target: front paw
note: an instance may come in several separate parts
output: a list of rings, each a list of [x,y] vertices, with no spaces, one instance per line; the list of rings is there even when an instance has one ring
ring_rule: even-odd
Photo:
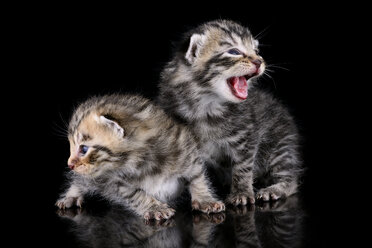
[[[82,209],[80,208],[72,208],[68,209],[58,209],[57,212],[56,212],[59,217],[64,218],[70,219],[72,220],[76,217],[82,215]]]
[[[257,200],[261,200],[265,202],[270,201],[276,201],[281,198],[283,198],[284,194],[280,191],[276,189],[273,187],[268,187],[259,190],[256,196]]]
[[[192,203],[192,209],[195,210],[201,211],[201,212],[209,214],[210,213],[217,213],[225,210],[225,204],[219,201],[215,202],[204,202],[202,201],[200,202],[196,200],[193,200]]]
[[[61,198],[57,201],[55,205],[59,208],[61,209],[70,208],[74,206],[81,208],[83,202],[83,198],[82,196],[78,196],[76,197],[65,197]]]
[[[144,216],[143,216],[145,220],[155,219],[158,220],[162,220],[171,218],[175,213],[175,211],[174,209],[169,207],[165,204],[163,206],[159,206],[153,207],[144,213]]]
[[[226,202],[228,204],[235,205],[233,206],[243,205],[247,205],[247,203],[252,204],[256,203],[255,202],[255,199],[253,191],[252,193],[239,193],[231,194],[227,197]]]

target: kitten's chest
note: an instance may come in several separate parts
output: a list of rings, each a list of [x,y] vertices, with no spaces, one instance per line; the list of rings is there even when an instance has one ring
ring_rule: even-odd
[[[216,144],[220,146],[228,146],[241,138],[248,137],[255,132],[254,131],[255,126],[253,122],[243,116],[239,119],[233,119],[229,118],[221,119],[215,122],[211,121],[195,121],[192,126],[196,135],[202,143],[204,143],[207,147],[211,141]]]
[[[202,120],[198,121],[193,121],[192,126],[196,135],[205,143],[206,143],[211,140],[217,143],[224,140],[229,137],[229,134],[231,130],[236,128],[233,126],[229,125],[229,121],[227,120],[212,121],[208,120]]]
[[[240,125],[235,125],[229,122],[225,123],[221,123],[221,125],[211,125],[207,124],[203,125],[204,128],[196,126],[195,131],[199,139],[202,154],[206,160],[217,161],[224,157],[228,157],[234,160],[239,160],[243,156],[242,152],[245,147],[254,146],[258,140],[256,139],[257,133],[254,129],[254,123],[244,122]]]
[[[156,198],[161,201],[168,202],[172,200],[177,197],[182,189],[182,185],[179,179],[175,177],[172,178],[163,176],[159,176],[149,175],[151,176],[146,176],[142,182],[141,181],[140,187],[147,193],[154,196]]]

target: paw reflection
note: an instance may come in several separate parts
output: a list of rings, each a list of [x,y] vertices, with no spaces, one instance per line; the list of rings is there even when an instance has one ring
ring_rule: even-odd
[[[245,215],[249,212],[254,212],[256,208],[256,206],[254,205],[237,205],[239,206],[234,206],[229,209],[229,212],[230,214],[238,216]]]
[[[158,220],[154,219],[146,220],[145,218],[144,223],[147,225],[152,227],[157,230],[159,230],[163,228],[173,227],[176,224],[174,219],[173,218],[171,219],[164,219]]]
[[[302,211],[299,206],[297,197],[290,198],[273,202],[261,202],[254,205],[236,206],[227,208],[226,212],[206,214],[194,211],[177,211],[176,215],[169,219],[155,220],[157,219],[145,220],[141,217],[120,208],[111,207],[111,209],[99,210],[88,208],[59,209],[57,213],[62,219],[71,223],[71,230],[84,247],[227,247],[296,247],[301,246],[302,238]]]
[[[216,224],[219,224],[225,221],[226,215],[224,212],[218,213],[207,214],[198,212],[194,212],[196,213],[193,213],[193,223],[195,224],[199,224],[204,222],[208,222]]]

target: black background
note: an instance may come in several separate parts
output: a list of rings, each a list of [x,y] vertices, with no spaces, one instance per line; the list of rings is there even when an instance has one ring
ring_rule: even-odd
[[[6,198],[12,214],[7,216],[9,236],[15,246],[24,242],[52,245],[56,239],[59,246],[68,245],[68,238],[55,221],[54,206],[63,182],[69,150],[68,141],[60,135],[75,105],[92,95],[116,92],[135,92],[153,99],[157,92],[157,84],[161,68],[170,59],[173,41],[177,41],[183,32],[203,22],[220,18],[232,19],[248,26],[253,34],[260,34],[261,54],[267,62],[282,68],[273,68],[272,77],[260,81],[265,88],[287,105],[297,122],[303,138],[303,151],[304,163],[307,170],[302,188],[301,198],[308,217],[305,229],[308,247],[332,244],[338,240],[339,231],[352,217],[349,213],[355,187],[350,186],[351,181],[356,179],[350,169],[360,165],[351,156],[356,145],[350,145],[351,132],[350,119],[359,117],[359,111],[352,107],[360,99],[353,91],[362,85],[355,77],[359,62],[353,54],[358,47],[350,32],[357,32],[353,23],[355,11],[351,7],[336,5],[325,6],[318,4],[277,5],[234,2],[222,5],[216,3],[203,8],[197,3],[175,2],[168,10],[166,5],[150,6],[144,3],[139,6],[58,6],[18,6],[6,21],[8,32],[6,36],[8,57],[4,68],[8,76],[7,87],[2,88],[3,98],[10,96],[4,103],[4,124],[12,128],[9,144],[10,171],[3,175],[6,188]],[[20,232],[25,234],[24,240],[16,238]],[[358,136],[361,130],[355,129]]]

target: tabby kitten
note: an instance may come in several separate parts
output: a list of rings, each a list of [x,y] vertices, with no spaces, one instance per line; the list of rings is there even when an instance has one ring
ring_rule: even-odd
[[[225,201],[234,205],[254,203],[256,198],[265,201],[274,200],[291,195],[297,191],[298,185],[298,179],[301,173],[299,153],[299,137],[293,119],[284,107],[270,95],[255,87],[255,81],[265,71],[265,63],[262,57],[258,55],[258,42],[252,35],[248,29],[234,22],[226,20],[219,20],[203,24],[187,33],[177,49],[173,58],[166,66],[161,75],[160,91],[158,102],[167,113],[181,122],[189,125],[200,140],[201,152],[206,164],[219,165],[226,159],[232,164],[232,180],[231,191]],[[258,184],[260,188],[253,188],[253,182]]]
[[[81,104],[75,111],[69,124],[68,135],[71,153],[68,164],[72,171],[70,175],[70,187],[55,204],[60,208],[68,208],[74,205],[81,206],[84,194],[95,192],[113,202],[126,205],[138,214],[143,215],[145,219],[169,219],[176,211],[169,206],[181,192],[182,187],[185,183],[189,184],[193,209],[199,210],[203,212],[219,212],[224,210],[225,206],[214,197],[203,170],[203,164],[198,152],[197,144],[192,134],[185,126],[176,124],[159,108],[150,103],[150,101],[139,96],[123,95],[109,95],[101,97],[94,97]]]

